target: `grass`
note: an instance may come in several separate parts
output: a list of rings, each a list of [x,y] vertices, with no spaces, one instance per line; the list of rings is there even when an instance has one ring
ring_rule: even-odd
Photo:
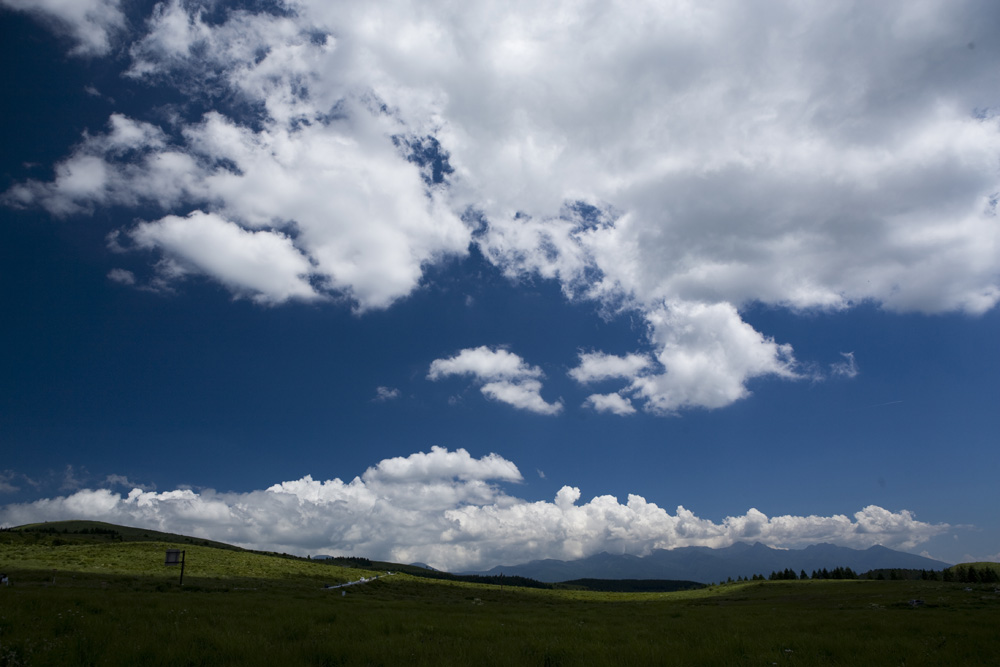
[[[523,589],[421,579],[401,573],[341,591],[324,590],[322,585],[357,579],[362,571],[307,561],[163,542],[52,545],[0,543],[0,570],[10,573],[14,585],[0,590],[0,666],[27,665],[620,665],[925,665],[992,664],[1000,653],[1000,597],[993,586],[917,581],[832,581],[750,582],[677,593],[620,593]],[[177,585],[177,569],[163,567],[163,550],[179,545],[188,551],[184,588]]]
[[[200,580],[223,581],[234,579],[272,581],[298,578],[339,584],[363,576],[373,576],[376,572],[339,567],[301,559],[289,559],[247,552],[163,542],[132,542],[134,543],[72,544],[54,547],[43,544],[0,545],[0,567],[43,572],[57,579],[63,579],[70,573],[121,575],[171,581],[179,579],[179,567],[164,567],[165,550],[182,548],[185,552],[185,582],[194,583]]]

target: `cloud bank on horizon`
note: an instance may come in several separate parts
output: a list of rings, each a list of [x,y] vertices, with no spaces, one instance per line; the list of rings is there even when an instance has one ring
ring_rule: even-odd
[[[178,91],[188,101],[167,117],[152,108],[144,118],[112,113],[104,130],[87,134],[54,169],[54,179],[19,181],[1,195],[8,206],[41,207],[57,217],[84,216],[105,207],[143,207],[163,214],[119,229],[110,241],[115,250],[149,255],[149,276],[119,270],[112,280],[164,291],[195,275],[217,281],[237,296],[266,304],[322,300],[348,303],[359,313],[389,307],[419,287],[427,267],[475,248],[511,279],[536,276],[558,281],[567,298],[589,301],[606,313],[635,312],[647,327],[640,349],[615,361],[599,349],[586,353],[574,378],[584,384],[598,377],[621,380],[617,391],[592,394],[583,406],[620,415],[723,407],[748,395],[747,381],[761,376],[794,379],[810,376],[791,348],[744,322],[740,309],[757,302],[795,310],[843,309],[871,301],[890,311],[985,313],[1000,301],[1000,227],[995,213],[1000,190],[1000,48],[993,34],[1000,8],[984,0],[888,1],[868,4],[693,2],[574,2],[386,3],[295,0],[225,5],[205,0],[165,0],[144,21],[126,21],[120,0],[49,1],[0,0],[0,4],[38,16],[73,41],[72,55],[95,58],[117,52],[128,61],[123,77],[138,89]],[[541,398],[541,380],[528,366],[518,376],[490,377],[468,370],[487,398],[553,416],[564,406]],[[852,356],[829,373],[847,379],[858,373]]]
[[[135,488],[123,496],[114,490],[111,478],[107,488],[80,490],[68,495],[0,507],[0,525],[11,525],[72,518],[99,520],[224,541],[250,548],[302,554],[357,555],[403,563],[420,562],[449,571],[484,569],[547,558],[578,559],[604,551],[646,556],[651,550],[691,546],[725,547],[739,541],[761,542],[778,548],[830,542],[862,549],[876,544],[908,550],[950,529],[949,525],[920,522],[906,509],[895,513],[872,504],[849,516],[767,516],[752,507],[744,515],[726,517],[720,524],[702,518],[681,506],[672,514],[639,496],[630,494],[625,505],[610,495],[598,496],[580,505],[581,489],[565,485],[551,501],[529,502],[507,494],[499,485],[523,481],[516,464],[494,454],[475,459],[464,449],[450,451],[435,446],[431,451],[383,460],[349,482],[338,479],[318,481],[309,476],[243,494],[187,489],[159,492]]]

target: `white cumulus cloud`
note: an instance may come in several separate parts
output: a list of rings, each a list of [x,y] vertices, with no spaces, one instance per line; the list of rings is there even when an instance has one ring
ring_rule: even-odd
[[[93,519],[225,541],[252,548],[304,554],[359,555],[405,563],[420,561],[445,570],[482,569],[543,558],[576,559],[604,551],[644,555],[654,550],[690,546],[724,547],[746,539],[777,547],[799,547],[824,541],[859,548],[875,545],[909,549],[949,530],[949,525],[921,522],[908,510],[893,512],[871,504],[849,516],[767,516],[753,508],[718,522],[702,518],[680,505],[672,513],[634,494],[624,502],[604,494],[581,504],[581,489],[565,485],[551,501],[528,501],[505,493],[499,484],[523,481],[515,464],[493,453],[476,459],[463,449],[452,451],[434,447],[431,451],[383,460],[347,483],[338,478],[320,482],[309,476],[244,493],[184,489],[160,492],[136,488],[124,495],[107,488],[82,489],[67,495],[0,507],[0,524],[8,526],[48,520]],[[121,484],[124,478],[114,477],[108,483]]]
[[[665,371],[636,378],[631,387],[637,396],[646,401],[646,408],[654,412],[669,414],[684,408],[697,407],[715,408],[727,405],[748,395],[745,383],[752,378],[765,375],[796,379],[795,360],[790,346],[779,344],[759,333],[741,319],[735,307],[727,303],[706,304],[679,302],[649,312],[650,337],[657,350],[656,358]]]
[[[519,408],[540,414],[557,415],[562,409],[562,402],[548,403],[541,396],[542,384],[539,379],[544,375],[540,368],[527,364],[521,357],[502,348],[495,349],[485,346],[463,349],[453,357],[435,360],[431,363],[427,377],[431,380],[439,380],[450,375],[471,376],[480,383],[480,390],[487,397]]]
[[[320,298],[308,281],[313,268],[285,234],[262,230],[250,231],[215,214],[196,211],[185,217],[168,216],[158,221],[139,224],[128,233],[139,247],[162,249],[169,262],[170,277],[192,272],[212,275],[238,293],[246,291],[256,300],[268,303],[281,302],[291,298],[309,300]]]
[[[609,412],[621,416],[636,414],[636,410],[629,399],[617,393],[611,393],[609,394],[591,394],[584,402],[584,406],[589,407],[598,412]]]
[[[569,371],[569,375],[578,382],[585,384],[611,379],[632,378],[650,366],[650,361],[647,356],[636,354],[629,354],[623,357],[596,352],[579,354],[580,364]]]
[[[170,88],[215,111],[157,126],[115,114],[105,134],[88,135],[56,167],[53,181],[15,183],[3,196],[8,205],[44,207],[57,216],[82,215],[107,205],[156,205],[169,217],[199,210],[271,240],[277,285],[254,283],[255,273],[188,261],[238,294],[255,294],[267,302],[302,297],[307,287],[289,267],[289,243],[309,262],[309,290],[352,300],[358,310],[387,307],[418,288],[426,265],[467,252],[471,243],[508,276],[536,275],[559,282],[568,298],[592,300],[606,312],[635,312],[650,326],[640,352],[660,365],[633,369],[625,379],[629,399],[655,414],[725,406],[748,395],[747,382],[759,377],[797,378],[792,349],[743,322],[741,310],[754,303],[789,309],[843,309],[870,302],[892,311],[984,313],[1000,303],[1000,228],[996,217],[1000,144],[1000,49],[994,36],[1000,8],[987,0],[887,0],[879,3],[689,2],[496,2],[458,3],[278,2],[279,11],[232,10],[208,22],[203,1],[160,2],[131,46],[127,82]],[[30,6],[97,36],[77,38],[96,54],[120,15],[115,2],[43,0]],[[525,403],[531,387],[496,385],[491,393]],[[156,240],[153,252],[176,258],[178,250]],[[29,8],[22,0],[2,0],[8,7]],[[241,113],[213,104],[224,97]]]
[[[635,413],[631,398],[639,401],[645,410],[654,414],[671,415],[684,409],[722,407],[747,396],[746,381],[755,377],[770,376],[792,379],[800,379],[791,347],[764,336],[742,320],[736,308],[728,303],[671,302],[648,311],[649,338],[655,350],[655,363],[645,356],[632,354],[622,357],[600,353],[580,354],[581,364],[569,372],[573,378],[584,383],[617,378],[628,382],[617,394],[592,394],[584,404],[597,410],[625,415]]]
[[[435,380],[451,375],[470,375],[482,380],[517,380],[542,377],[542,372],[540,368],[528,365],[521,357],[502,348],[491,348],[485,345],[475,348],[467,348],[450,358],[433,360],[428,373],[428,379]]]

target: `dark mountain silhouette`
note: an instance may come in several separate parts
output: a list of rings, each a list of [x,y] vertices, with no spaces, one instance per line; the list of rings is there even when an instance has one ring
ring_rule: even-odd
[[[950,565],[943,562],[878,546],[860,550],[828,544],[811,545],[802,549],[775,549],[759,543],[749,544],[740,542],[725,548],[687,547],[670,550],[657,550],[644,557],[608,554],[604,552],[576,561],[540,560],[518,565],[496,567],[488,571],[467,574],[523,576],[545,582],[558,582],[576,579],[658,579],[687,580],[705,583],[724,581],[728,578],[751,577],[756,574],[768,575],[790,569],[797,573],[804,570],[810,575],[814,570],[831,569],[839,567],[850,568],[859,574],[873,569],[894,568],[940,570]]]

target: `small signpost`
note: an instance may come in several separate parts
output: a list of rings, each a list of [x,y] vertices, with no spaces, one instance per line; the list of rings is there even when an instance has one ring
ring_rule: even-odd
[[[185,550],[170,549],[166,550],[165,565],[170,566],[181,565],[180,576],[180,580],[179,584],[183,586],[183,581],[185,561]]]

